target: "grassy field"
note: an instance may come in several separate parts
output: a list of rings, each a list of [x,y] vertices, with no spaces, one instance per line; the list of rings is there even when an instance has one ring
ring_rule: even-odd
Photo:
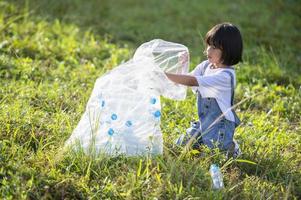
[[[300,35],[301,19],[301,5],[298,0],[256,1],[206,1],[188,0],[184,1],[92,0],[88,1],[78,0],[0,0],[0,184],[0,199],[301,199],[301,70],[301,39]],[[244,38],[244,62],[237,66],[237,78],[236,99],[238,114],[243,123],[237,130],[235,137],[241,145],[243,154],[240,158],[227,160],[220,152],[210,153],[204,148],[201,158],[193,151],[184,153],[173,145],[172,141],[188,127],[189,122],[197,118],[194,95],[189,91],[187,100],[178,102],[162,98],[162,117],[161,126],[164,136],[164,155],[155,157],[142,157],[130,158],[121,156],[113,158],[102,156],[96,157],[79,154],[61,154],[61,148],[80,119],[97,77],[132,57],[134,50],[143,42],[156,38],[182,43],[188,47],[191,53],[191,69],[204,58],[202,54],[204,46],[202,40],[206,32],[214,25],[224,21],[229,21],[239,26]],[[208,171],[211,163],[218,163],[222,168],[225,185],[224,190],[216,191],[211,189],[211,179]]]

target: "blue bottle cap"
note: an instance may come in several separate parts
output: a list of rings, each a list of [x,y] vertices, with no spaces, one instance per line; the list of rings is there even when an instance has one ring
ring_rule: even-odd
[[[218,168],[217,164],[212,164],[211,167],[214,168]]]
[[[161,113],[158,109],[154,114],[155,117],[158,118],[161,116]]]
[[[218,171],[219,169],[218,165],[216,164],[212,164],[210,167],[211,170],[214,171]]]
[[[126,120],[126,126],[128,127],[132,126],[132,122],[128,120],[127,122]]]
[[[114,133],[114,131],[111,127],[108,131],[108,133],[111,137]]]
[[[111,117],[112,120],[116,120],[117,119],[117,115],[116,114],[112,114]]]
[[[156,102],[156,98],[151,98],[151,104],[155,104]]]

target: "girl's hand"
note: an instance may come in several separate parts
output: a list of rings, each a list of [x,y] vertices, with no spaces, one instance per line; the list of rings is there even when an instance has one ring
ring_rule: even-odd
[[[189,58],[188,52],[181,52],[181,53],[178,60],[181,65],[184,66],[188,64],[188,56]]]

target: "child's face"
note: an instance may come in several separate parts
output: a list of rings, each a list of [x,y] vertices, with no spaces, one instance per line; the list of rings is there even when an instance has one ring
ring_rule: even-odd
[[[206,54],[208,59],[210,63],[215,64],[213,65],[218,66],[222,65],[222,61],[221,59],[222,53],[221,49],[217,48],[212,45],[208,45],[206,50]]]

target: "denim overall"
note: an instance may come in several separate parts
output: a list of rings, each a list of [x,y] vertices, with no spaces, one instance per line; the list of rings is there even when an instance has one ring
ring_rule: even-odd
[[[198,149],[201,144],[205,144],[210,148],[218,148],[223,151],[232,151],[233,154],[239,154],[239,148],[237,143],[233,139],[234,132],[235,128],[240,124],[240,120],[232,108],[233,115],[234,113],[235,122],[230,121],[226,119],[221,110],[215,98],[203,98],[198,91],[197,93],[197,99],[198,113],[199,121],[193,122],[191,123],[191,127],[187,129],[186,134],[182,135],[177,139],[176,144],[181,145],[186,145],[190,142],[193,149]],[[223,71],[231,76],[231,106],[233,106],[234,88],[234,78],[232,73],[225,70]],[[204,67],[201,73],[202,77],[209,64],[204,66]]]

